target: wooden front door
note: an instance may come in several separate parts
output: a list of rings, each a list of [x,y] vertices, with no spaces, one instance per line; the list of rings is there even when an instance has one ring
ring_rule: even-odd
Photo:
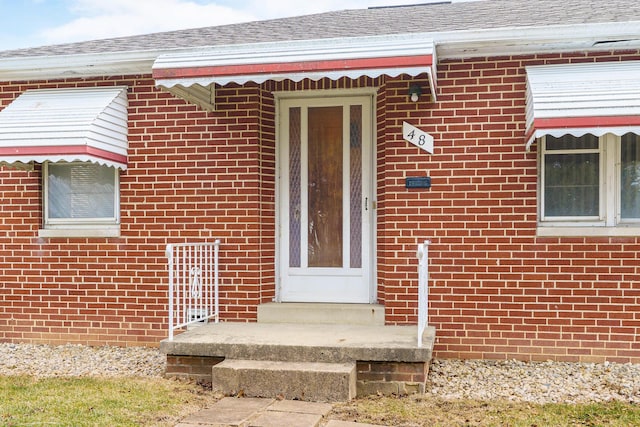
[[[280,301],[369,303],[373,300],[372,266],[373,248],[372,225],[373,210],[372,197],[372,139],[371,96],[356,97],[284,99],[279,102],[279,173],[279,224],[279,297]]]

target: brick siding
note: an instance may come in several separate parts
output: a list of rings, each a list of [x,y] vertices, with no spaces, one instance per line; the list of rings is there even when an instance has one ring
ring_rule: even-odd
[[[438,65],[438,102],[430,100],[426,76],[291,83],[287,82],[227,86],[216,90],[216,112],[207,113],[156,88],[150,76],[119,76],[101,79],[77,79],[52,82],[0,83],[0,106],[4,107],[29,88],[116,85],[129,86],[129,168],[121,174],[121,238],[37,238],[42,216],[40,169],[24,171],[0,168],[0,340],[57,343],[75,342],[99,345],[155,345],[166,336],[167,310],[166,243],[221,239],[221,303],[225,321],[254,321],[258,303],[272,300],[275,294],[275,200],[276,168],[274,91],[378,87],[376,102],[377,148],[377,258],[378,298],[385,306],[387,323],[416,323],[417,274],[416,243],[431,239],[430,323],[437,328],[435,354],[439,357],[640,362],[640,237],[559,238],[536,237],[537,147],[527,154],[524,147],[525,65],[640,59],[639,51],[590,54],[564,54],[441,61]],[[435,151],[432,156],[402,140],[402,121],[408,121],[435,136]],[[404,189],[405,176],[432,176],[432,189]],[[408,102],[408,86],[418,81],[425,92],[417,103]]]
[[[365,362],[359,361],[357,364],[357,380],[358,396],[375,395],[403,395],[415,393],[424,393],[429,369],[429,362]]]
[[[224,357],[192,356],[185,356],[167,355],[166,368],[166,376],[173,378],[187,379],[196,380],[206,384],[211,384],[212,378],[212,370],[213,366],[223,361]]]

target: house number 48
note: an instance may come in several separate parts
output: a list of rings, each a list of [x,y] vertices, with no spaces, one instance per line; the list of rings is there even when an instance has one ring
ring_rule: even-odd
[[[434,149],[434,138],[429,134],[406,122],[403,122],[403,136],[405,140],[422,149],[432,154]]]

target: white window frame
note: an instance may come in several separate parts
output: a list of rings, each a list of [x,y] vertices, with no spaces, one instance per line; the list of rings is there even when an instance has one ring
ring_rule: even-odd
[[[120,193],[119,170],[114,167],[114,216],[107,218],[79,218],[75,219],[65,218],[49,218],[49,203],[48,199],[49,189],[49,168],[50,162],[43,162],[42,169],[43,190],[42,194],[43,206],[43,228],[39,230],[39,237],[118,237],[120,234]],[[72,162],[67,165],[82,164],[86,162]]]
[[[596,152],[592,149],[568,150],[546,150],[546,137],[540,138],[538,145],[539,149],[538,202],[538,215],[537,236],[640,236],[640,219],[621,219],[621,202],[620,198],[621,180],[621,137],[609,133],[599,137],[598,151],[599,155],[599,217],[545,217],[544,197],[545,185],[544,179],[545,175],[545,154],[549,153],[558,154]]]

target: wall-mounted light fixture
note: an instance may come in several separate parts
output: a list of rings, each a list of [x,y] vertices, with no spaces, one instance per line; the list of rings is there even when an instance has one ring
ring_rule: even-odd
[[[412,102],[417,102],[419,98],[422,93],[421,87],[415,84],[414,84],[410,86],[409,91],[409,95]]]

